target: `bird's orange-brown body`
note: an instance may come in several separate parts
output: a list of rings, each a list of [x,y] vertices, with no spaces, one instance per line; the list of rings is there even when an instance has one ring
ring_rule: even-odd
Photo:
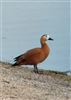
[[[32,49],[21,55],[15,58],[16,63],[14,64],[13,65],[13,66],[18,65],[34,65],[34,71],[37,72],[38,71],[37,68],[37,64],[42,62],[43,61],[48,57],[50,50],[46,42],[46,37],[47,36],[43,35],[40,40],[41,46],[41,48],[36,48]]]

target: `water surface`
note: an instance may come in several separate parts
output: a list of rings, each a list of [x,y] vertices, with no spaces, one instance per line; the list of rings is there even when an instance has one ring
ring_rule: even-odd
[[[50,55],[49,56],[46,61],[45,61],[41,64],[38,65],[40,69],[41,68],[45,69],[54,70],[63,71],[70,70],[70,34],[70,7],[69,2],[33,2],[3,2],[2,5],[2,17],[3,21],[2,26],[3,24],[2,33],[2,60],[5,61],[12,62],[13,64],[13,59],[14,57],[19,55],[19,54],[23,53],[29,49],[36,47],[40,47],[40,40],[39,40],[41,35],[45,33],[51,34],[50,35],[51,37],[55,39],[54,40],[53,42],[49,41],[47,41],[48,44],[51,49]]]

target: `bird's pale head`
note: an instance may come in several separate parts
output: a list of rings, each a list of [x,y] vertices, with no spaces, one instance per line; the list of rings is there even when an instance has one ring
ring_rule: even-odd
[[[42,34],[40,41],[44,43],[48,40],[53,40],[48,34],[44,34],[43,36]]]

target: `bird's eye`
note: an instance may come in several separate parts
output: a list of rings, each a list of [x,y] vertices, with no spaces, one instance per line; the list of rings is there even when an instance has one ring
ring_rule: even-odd
[[[45,36],[47,37],[47,33]]]
[[[51,36],[47,35],[47,39],[49,39],[49,37]]]

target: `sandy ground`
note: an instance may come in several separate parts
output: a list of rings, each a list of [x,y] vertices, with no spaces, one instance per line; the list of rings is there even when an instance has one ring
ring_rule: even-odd
[[[71,76],[64,75],[60,73],[54,72],[44,71],[40,71],[40,73],[39,74],[35,74],[32,69],[25,67],[19,66],[13,67],[12,68],[10,64],[2,63],[0,61],[0,100],[71,100]]]

